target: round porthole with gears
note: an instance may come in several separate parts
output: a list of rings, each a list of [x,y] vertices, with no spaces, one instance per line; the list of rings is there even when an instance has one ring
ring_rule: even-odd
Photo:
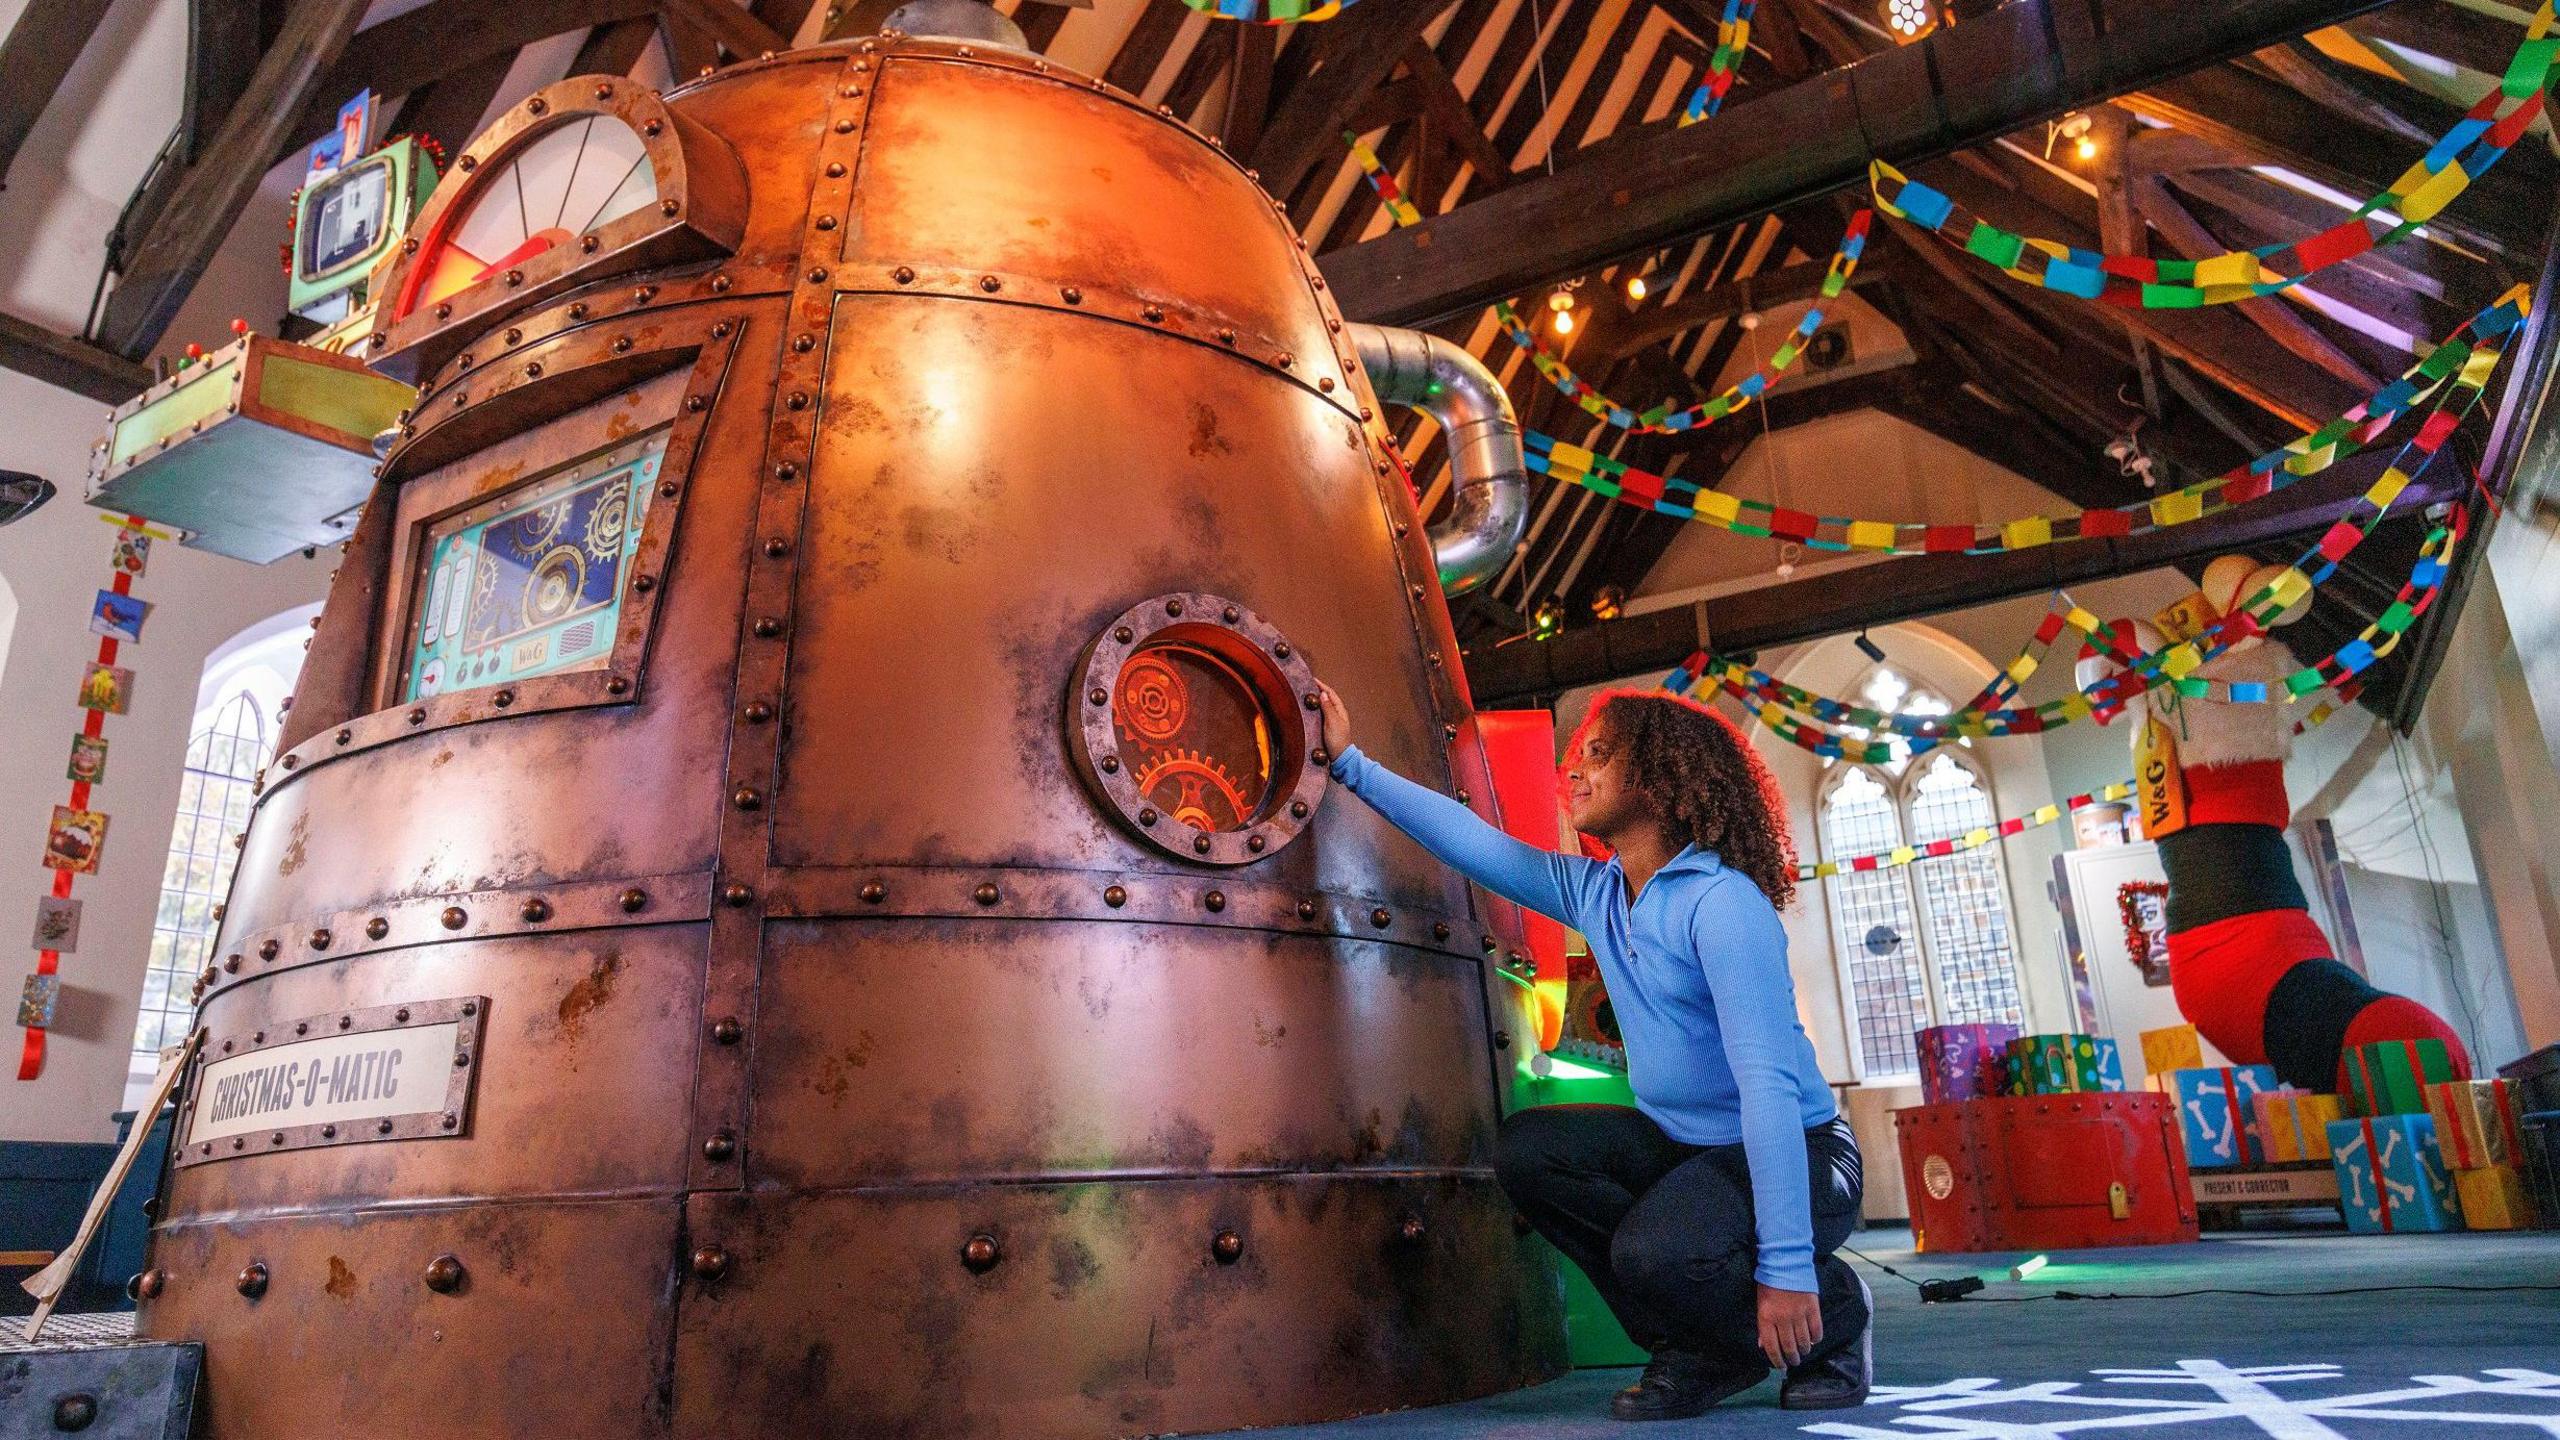
[[[1290,642],[1259,615],[1222,596],[1189,592],[1153,597],[1112,620],[1088,647],[1071,694],[1069,730],[1079,771],[1109,811],[1139,839],[1171,855],[1206,865],[1246,865],[1276,851],[1303,831],[1326,792],[1314,674]]]

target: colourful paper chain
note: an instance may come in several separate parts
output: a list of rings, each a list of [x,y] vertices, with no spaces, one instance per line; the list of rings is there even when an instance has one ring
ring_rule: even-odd
[[[1302,0],[1182,0],[1188,8],[1215,18],[1270,25],[1318,22],[1331,19],[1356,4],[1359,0],[1329,0],[1311,5]]]
[[[2462,379],[2361,500],[2371,514],[2340,519],[2275,580],[2196,636],[2138,656],[2084,611],[2072,620],[2076,628],[2104,641],[2127,668],[2094,684],[2030,709],[1988,708],[1979,700],[1946,717],[1883,717],[1881,726],[1852,720],[1864,727],[1918,732],[1889,742],[1847,738],[1787,713],[1775,700],[1751,708],[1778,736],[1814,754],[1874,763],[1926,753],[1953,738],[2038,733],[2117,707],[2150,690],[2184,682],[2239,641],[2265,632],[2266,621],[2311,594],[2380,523],[2394,501],[2435,456],[2445,439],[2480,400],[2480,387],[2498,351],[2484,346],[2485,362],[2465,366]],[[2447,539],[2431,533],[2410,579],[2388,613],[2403,630],[2418,610],[2408,605],[2421,581],[2439,583],[2456,530]],[[2380,621],[2309,670],[2346,676],[2360,673],[2397,641],[2374,644]],[[1685,684],[1698,676],[1685,665],[1669,678]],[[1803,694],[1797,708],[1806,710],[1828,698]],[[2415,472],[2401,468],[2412,452],[2422,456]],[[2285,681],[2288,700],[2319,686],[2298,690]],[[1864,709],[1829,700],[1843,714]],[[2194,693],[2214,694],[2214,681]],[[2464,400],[2459,410],[2448,408],[2457,395]],[[2247,693],[2234,685],[2220,694]]]
[[[2056,822],[2061,816],[2095,804],[2123,802],[2135,793],[2135,781],[2129,778],[2092,792],[2075,795],[2060,803],[2040,806],[2023,816],[2008,817],[1994,825],[1972,829],[1963,835],[1915,845],[1905,845],[1846,859],[1798,865],[1798,881],[1823,879],[1846,873],[1863,873],[1909,866],[1921,860],[1968,852]],[[2341,690],[2334,700],[2320,702],[2294,729],[2296,736],[2316,728],[2347,707],[2357,691],[2351,687]]]
[[[1496,302],[1493,309],[1503,334],[1527,353],[1536,372],[1593,418],[1633,433],[1676,433],[1705,427],[1750,405],[1792,367],[1825,319],[1825,306],[1839,297],[1855,271],[1872,227],[1873,210],[1862,208],[1854,214],[1826,270],[1818,304],[1809,307],[1766,365],[1720,394],[1676,412],[1665,403],[1640,412],[1606,395],[1583,379],[1561,358],[1550,351],[1509,301]],[[1400,227],[1417,224],[1422,218],[1373,150],[1348,131],[1344,133],[1350,151],[1393,221]]]
[[[1911,179],[1882,160],[1871,163],[1870,186],[1878,209],[1934,233],[1943,241],[2012,277],[2060,293],[2130,308],[2193,308],[2273,295],[2299,283],[2312,273],[2408,235],[2434,217],[2499,160],[2541,112],[2560,41],[2554,34],[2554,0],[2542,0],[2497,89],[2487,94],[2386,190],[2363,203],[2347,219],[2306,239],[2188,261],[2092,252],[2053,240],[2007,232],[1956,206],[1945,193]],[[2379,213],[2390,223],[2378,235],[2370,222]]]
[[[1693,90],[1676,124],[1684,127],[1717,114],[1730,89],[1746,49],[1752,19],[1757,7],[1757,0],[1727,0],[1718,28],[1717,44],[1700,84]]]
[[[2451,552],[2465,537],[2468,517],[2460,511],[2426,537],[2413,570],[2383,614],[2345,645],[2276,682],[2229,682],[2187,675],[2163,684],[2176,695],[2228,704],[2294,703],[2321,690],[2350,684],[2379,659],[2391,653],[2410,626],[2433,605],[2450,566]],[[1950,737],[2011,733],[1968,718],[1985,714],[1982,698],[1949,716],[1916,716],[1883,712],[1807,692],[1740,662],[1700,652],[1691,656],[1665,683],[1687,675],[1708,679],[1764,704],[1745,708],[1802,714],[1828,725],[1846,725],[1938,742]],[[2014,692],[2060,637],[2075,631],[2119,664],[2132,666],[2144,658],[2125,638],[2074,604],[2049,613],[2034,638],[1986,692]],[[1793,717],[1760,715],[1776,731]],[[2120,701],[2093,709],[2100,719],[2122,706]]]
[[[1904,555],[1943,553],[1991,554],[2083,539],[2122,538],[2197,520],[2276,493],[2365,449],[2411,408],[2431,398],[2472,359],[2481,342],[2504,336],[2520,322],[2531,291],[2520,285],[2470,319],[2402,375],[2337,418],[2216,477],[2130,505],[2051,516],[2031,516],[1989,525],[1945,524],[1823,516],[1726,494],[1691,480],[1655,474],[1533,430],[1523,435],[1529,469],[1632,505],[1747,536],[1793,541],[1813,550]]]

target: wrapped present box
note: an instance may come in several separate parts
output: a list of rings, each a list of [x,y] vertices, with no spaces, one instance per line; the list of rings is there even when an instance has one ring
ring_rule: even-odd
[[[2338,1120],[2330,1126],[2329,1135],[2344,1214],[2351,1233],[2393,1233],[2454,1230],[2462,1228],[2460,1201],[2436,1141],[2433,1118],[2423,1114],[2391,1114]]]
[[[2165,1076],[2174,1070],[2204,1068],[2200,1036],[2194,1025],[2182,1024],[2140,1033],[2139,1042],[2144,1057],[2148,1089],[2165,1090]]]
[[[2008,1094],[2008,1044],[2018,1036],[2017,1027],[2003,1024],[1972,1024],[1926,1027],[1915,1033],[1924,1103],[1936,1104]]]
[[[2124,1087],[2120,1052],[2113,1039],[2073,1033],[2022,1036],[2010,1042],[2007,1066],[2008,1093],[2018,1095],[2042,1095],[2123,1091]]]
[[[2343,1059],[2348,1081],[2347,1104],[2351,1114],[2366,1116],[2427,1114],[2424,1085],[2455,1079],[2448,1052],[2442,1042],[2434,1039],[2380,1041],[2351,1048]]]
[[[2424,1087],[2428,1113],[2435,1122],[2440,1146],[2449,1165],[2457,1171],[2519,1165],[2521,1158],[2520,1121],[2514,1086],[2505,1079],[2437,1082]]]
[[[2273,1067],[2259,1065],[2170,1071],[2168,1091],[2175,1099],[2191,1168],[2213,1168],[2262,1163],[2266,1158],[2262,1143],[2252,1129],[2256,1096],[2278,1089]]]
[[[2268,1163],[2328,1161],[2332,1158],[2328,1137],[2328,1124],[2344,1117],[2340,1097],[2285,1088],[2255,1096],[2256,1133]]]
[[[2454,1181],[2465,1226],[2474,1230],[2508,1230],[2532,1228],[2537,1222],[2536,1210],[2521,1173],[2512,1164],[2455,1170]]]

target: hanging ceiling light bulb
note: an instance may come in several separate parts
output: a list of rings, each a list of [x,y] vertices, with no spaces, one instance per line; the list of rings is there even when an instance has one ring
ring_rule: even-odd
[[[1919,39],[1937,26],[1939,19],[1936,5],[1930,0],[1884,0],[1881,9],[1886,26],[1900,42],[1906,43]]]
[[[1573,312],[1568,308],[1560,308],[1555,311],[1553,318],[1553,328],[1559,334],[1570,334],[1574,327]]]
[[[1630,277],[1626,283],[1625,291],[1629,301],[1641,301],[1647,296],[1649,287],[1644,277],[1640,274]]]
[[[1561,288],[1551,293],[1548,302],[1551,311],[1563,312],[1572,308],[1575,302],[1569,290]]]

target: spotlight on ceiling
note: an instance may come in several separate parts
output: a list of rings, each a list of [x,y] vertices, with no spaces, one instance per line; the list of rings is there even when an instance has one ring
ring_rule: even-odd
[[[1938,27],[1942,18],[1936,0],[1883,0],[1880,9],[1886,28],[1902,43],[1916,41]]]
[[[23,472],[0,470],[0,525],[6,525],[24,517],[41,506],[55,494],[55,486],[43,477]]]

